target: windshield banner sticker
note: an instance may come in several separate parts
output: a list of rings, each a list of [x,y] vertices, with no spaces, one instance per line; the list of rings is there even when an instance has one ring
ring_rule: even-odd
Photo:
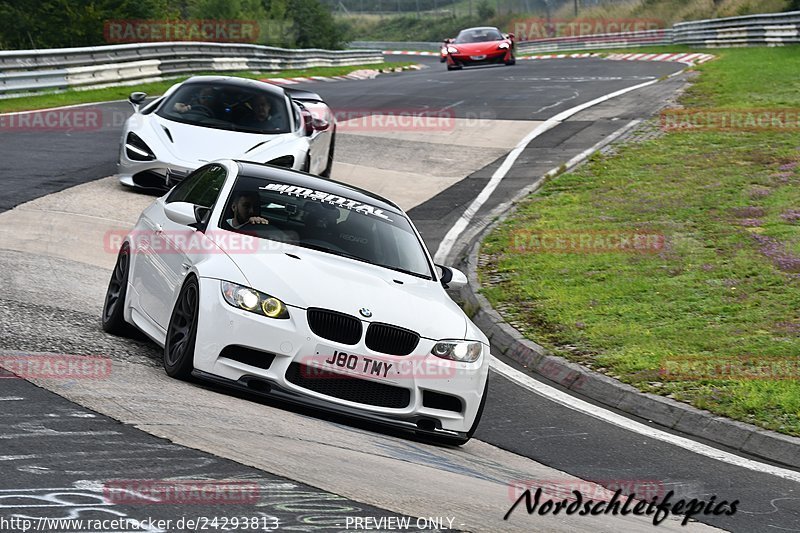
[[[382,210],[373,206],[322,191],[309,189],[304,187],[275,183],[270,183],[260,188],[262,190],[272,191],[327,203],[384,219],[392,223],[392,221]]]

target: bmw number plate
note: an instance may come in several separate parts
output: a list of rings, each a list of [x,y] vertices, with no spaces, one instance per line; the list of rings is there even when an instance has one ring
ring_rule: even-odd
[[[384,378],[396,378],[397,371],[394,363],[375,357],[358,355],[338,350],[331,350],[321,346],[317,350],[313,365],[305,365],[315,367],[311,371],[317,371],[323,373],[349,374],[367,377]]]

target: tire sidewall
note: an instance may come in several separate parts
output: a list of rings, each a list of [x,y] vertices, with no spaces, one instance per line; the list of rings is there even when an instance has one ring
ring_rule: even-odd
[[[195,276],[191,276],[186,279],[176,300],[171,315],[164,346],[164,354],[163,363],[166,373],[170,376],[179,379],[189,379],[194,368],[194,355],[198,323],[199,313],[200,291],[199,284]],[[190,286],[194,286],[197,293],[197,297],[193,313],[193,319],[190,328],[186,348],[179,360],[171,365],[168,361],[168,355],[171,344],[170,337],[176,316],[176,311],[180,303]]]
[[[102,326],[103,330],[109,333],[116,334],[122,334],[126,332],[128,325],[125,321],[124,315],[127,296],[127,289],[131,265],[130,256],[130,246],[125,242],[120,249],[107,289],[101,316]],[[108,298],[109,292],[118,268],[123,260],[126,264],[125,274],[122,279],[118,297],[113,310],[109,315],[107,312],[109,303]]]

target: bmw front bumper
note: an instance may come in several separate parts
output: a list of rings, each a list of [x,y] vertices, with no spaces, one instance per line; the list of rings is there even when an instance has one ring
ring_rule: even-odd
[[[344,344],[320,337],[311,330],[305,309],[289,307],[289,319],[274,319],[232,307],[223,299],[218,279],[202,278],[200,282],[200,308],[194,359],[195,375],[200,378],[345,415],[424,433],[458,437],[463,437],[472,427],[480,405],[488,372],[489,347],[484,345],[481,357],[475,363],[464,363],[441,359],[430,354],[434,341],[422,338],[412,353],[406,356],[394,356],[376,352],[367,348],[363,334],[357,345]],[[341,361],[344,355],[357,362],[350,368],[329,363],[338,356]],[[374,365],[367,371],[361,370],[371,361],[382,361],[376,374]]]

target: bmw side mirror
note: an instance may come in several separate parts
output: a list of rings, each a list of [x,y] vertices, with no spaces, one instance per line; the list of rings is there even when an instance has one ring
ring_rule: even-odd
[[[131,104],[136,112],[138,112],[139,108],[146,98],[148,93],[142,92],[134,92],[130,94],[128,99]]]
[[[304,109],[301,112],[304,124],[304,131],[306,136],[312,136],[314,129],[314,117],[308,110]]]
[[[440,270],[440,282],[445,289],[458,289],[466,286],[468,282],[466,275],[459,270],[454,268],[441,265],[436,265]]]
[[[315,131],[325,131],[329,128],[330,124],[329,122],[323,119],[317,118],[313,118],[312,122],[312,126]]]
[[[194,204],[183,202],[173,202],[165,204],[164,208],[167,218],[176,223],[188,226],[198,222],[196,207]]]

